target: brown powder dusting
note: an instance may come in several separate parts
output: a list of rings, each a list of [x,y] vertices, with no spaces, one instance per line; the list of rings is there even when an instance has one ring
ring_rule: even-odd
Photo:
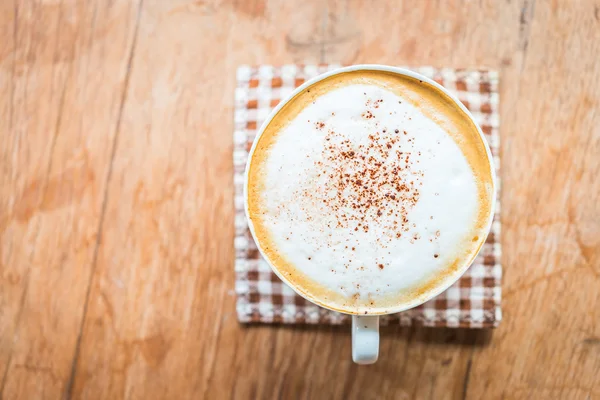
[[[302,190],[295,194],[307,202],[306,207],[316,207],[332,222],[327,226],[332,229],[348,230],[351,236],[356,236],[359,232],[370,233],[372,227],[376,227],[373,238],[380,246],[385,247],[393,240],[402,239],[404,232],[411,243],[421,238],[413,229],[419,229],[417,222],[410,220],[410,213],[421,197],[420,189],[424,175],[418,166],[421,153],[414,150],[414,137],[398,126],[385,126],[379,123],[376,111],[383,99],[366,99],[365,110],[359,115],[370,121],[365,121],[369,130],[359,139],[344,133],[343,129],[335,130],[326,127],[326,122],[314,122],[314,127],[324,133],[322,153],[314,161],[316,172],[315,177],[307,176],[307,179],[318,179],[319,185],[310,184],[310,190]],[[330,239],[321,245],[334,249],[340,243],[334,243],[331,233]],[[375,263],[379,269],[384,269],[384,265]],[[344,263],[344,267],[349,268],[350,260]],[[350,246],[354,252],[355,247]]]
[[[363,117],[367,119],[371,119],[375,117],[371,111],[368,110],[366,111],[362,114]]]
[[[354,143],[341,133],[329,131],[322,155],[323,161],[316,162],[316,166],[329,178],[319,192],[310,194],[327,207],[337,219],[337,227],[368,231],[369,227],[365,222],[371,221],[388,223],[385,227],[385,234],[391,238],[397,236],[395,230],[405,230],[408,226],[408,211],[417,204],[420,197],[419,183],[423,174],[411,161],[411,152],[395,150],[403,147],[398,138],[384,133],[388,129],[369,133],[367,143]],[[385,215],[394,217],[392,221],[383,221],[379,220]]]

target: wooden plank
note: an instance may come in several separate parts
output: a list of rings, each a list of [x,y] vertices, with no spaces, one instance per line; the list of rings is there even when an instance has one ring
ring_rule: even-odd
[[[1,398],[60,398],[69,380],[93,265],[109,163],[120,111],[121,95],[126,73],[126,59],[131,47],[136,8],[124,3],[109,5],[99,2],[51,2],[2,2],[0,15],[3,32],[0,79],[4,94],[1,98],[2,167],[0,189],[0,342]]]
[[[232,290],[233,197],[231,169],[232,157],[231,119],[234,76],[222,73],[229,50],[228,36],[232,14],[225,9],[207,4],[155,1],[145,1],[141,12],[138,37],[111,178],[108,185],[108,198],[97,267],[93,280],[72,393],[75,398],[183,398],[204,389],[194,384],[210,375],[210,360],[218,358],[219,320],[228,308],[230,316],[234,298],[226,293]]]
[[[475,351],[468,397],[479,398],[490,394],[519,399],[600,398],[600,262],[600,161],[600,111],[600,32],[599,7],[591,2],[582,2],[567,8],[555,2],[523,2],[520,13],[517,51],[522,54],[519,62],[506,66],[503,72],[502,129],[505,179],[503,200],[504,220],[503,246],[505,271],[504,288],[504,321],[490,346]]]

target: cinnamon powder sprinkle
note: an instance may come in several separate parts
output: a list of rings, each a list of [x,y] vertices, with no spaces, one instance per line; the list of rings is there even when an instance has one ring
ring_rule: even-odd
[[[313,205],[320,204],[320,209],[326,216],[332,216],[332,228],[346,229],[354,236],[360,231],[368,234],[370,225],[374,224],[378,227],[374,234],[381,245],[385,246],[385,242],[401,238],[405,232],[411,242],[421,238],[413,229],[418,229],[417,221],[410,221],[410,212],[420,200],[423,172],[418,166],[420,153],[414,151],[414,138],[403,129],[403,135],[397,135],[402,129],[378,126],[377,116],[368,109],[378,106],[383,100],[367,101],[362,117],[369,120],[371,131],[361,140],[352,140],[342,131],[338,132],[330,129],[325,135],[321,155],[316,158],[315,165],[320,181],[315,190],[308,190],[295,193]],[[316,122],[314,126],[321,131],[325,126],[325,122]],[[335,247],[335,243],[323,243],[324,246]],[[384,264],[378,264],[379,269],[384,269]],[[435,235],[439,237],[439,230]]]
[[[417,169],[409,151],[399,152],[394,147],[409,147],[406,142],[391,134],[386,129],[368,134],[368,142],[356,143],[346,138],[343,133],[330,131],[327,135],[322,153],[322,161],[317,161],[316,166],[321,170],[321,174],[330,177],[318,192],[308,195],[326,206],[337,219],[336,226],[340,228],[350,228],[357,231],[369,232],[368,222],[373,221],[383,223],[385,234],[390,238],[397,238],[396,232],[406,231],[409,227],[408,212],[418,203],[420,196],[419,184],[424,172]]]

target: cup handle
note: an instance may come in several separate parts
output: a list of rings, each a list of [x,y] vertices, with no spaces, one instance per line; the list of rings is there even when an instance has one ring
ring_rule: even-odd
[[[376,362],[378,358],[379,348],[379,316],[360,316],[354,315],[352,318],[352,353],[353,361],[358,364],[372,364]]]

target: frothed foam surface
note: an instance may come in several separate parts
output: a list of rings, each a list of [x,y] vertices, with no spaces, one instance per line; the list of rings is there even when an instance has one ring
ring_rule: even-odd
[[[476,131],[468,135],[462,132],[471,122],[435,88],[409,78],[374,72],[368,74],[363,71],[318,82],[283,108],[266,129],[258,144],[251,162],[249,192],[249,214],[262,250],[282,275],[306,295],[331,308],[352,312],[380,312],[423,295],[470,260],[482,244],[491,200],[491,178],[482,144]],[[428,91],[442,105],[441,109],[419,91]]]

